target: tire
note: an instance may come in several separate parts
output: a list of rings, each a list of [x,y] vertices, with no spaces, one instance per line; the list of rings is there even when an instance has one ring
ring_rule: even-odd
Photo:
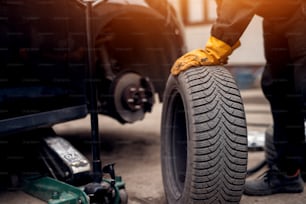
[[[248,153],[247,144],[247,135],[245,114],[241,97],[235,82],[230,73],[223,67],[217,66],[215,67],[200,67],[190,69],[182,73],[177,77],[169,76],[165,90],[162,114],[161,133],[161,159],[163,183],[166,197],[169,204],[206,203],[239,203],[241,198],[245,181],[247,169],[247,157]]]

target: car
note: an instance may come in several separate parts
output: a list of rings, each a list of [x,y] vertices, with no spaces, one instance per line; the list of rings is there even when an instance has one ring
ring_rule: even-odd
[[[121,203],[128,203],[123,181],[115,176],[112,164],[101,167],[97,133],[97,114],[107,115],[122,123],[133,123],[144,119],[146,113],[150,112],[156,101],[162,101],[164,89],[172,63],[186,51],[182,25],[171,4],[166,0],[98,0],[94,1],[70,0],[23,0],[11,1],[0,1],[0,144],[0,158],[1,164],[0,171],[6,173],[0,176],[0,189],[30,183],[29,188],[24,187],[25,191],[47,201],[48,197],[41,197],[40,191],[51,191],[56,189],[60,192],[67,190],[77,197],[68,198],[85,204],[90,196],[90,201],[103,198],[107,200],[121,200]],[[52,127],[57,124],[86,117],[88,114],[93,118],[91,123],[93,158],[92,164],[66,140],[57,136]],[[28,181],[29,176],[37,178],[36,173],[50,176],[41,180]],[[105,181],[102,174],[109,174],[111,181]],[[60,195],[55,197],[60,203],[64,198]],[[85,186],[83,190],[73,188],[80,185]],[[56,181],[64,181],[66,185]],[[56,179],[54,182],[49,177]]]
[[[178,56],[185,52],[185,43],[181,24],[171,4],[165,0],[121,0],[93,1],[91,21],[93,30],[92,37],[94,43],[95,73],[94,78],[89,77],[88,60],[88,54],[90,50],[87,43],[86,20],[86,10],[85,1],[77,0],[47,0],[43,1],[29,0],[19,0],[17,1],[1,1],[0,46],[0,134],[5,135],[35,129],[39,127],[50,127],[55,124],[84,117],[89,113],[88,81],[93,81],[97,89],[97,100],[99,114],[109,115],[122,123],[132,123],[143,119],[146,113],[151,111],[156,94],[162,99],[163,91],[171,65]]]

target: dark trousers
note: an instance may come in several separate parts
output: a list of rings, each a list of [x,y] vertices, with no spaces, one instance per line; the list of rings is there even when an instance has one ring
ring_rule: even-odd
[[[305,136],[304,129],[304,121],[306,114],[305,110],[306,96],[306,4],[300,10],[285,20],[264,19],[263,27],[264,33],[264,38],[265,56],[267,61],[262,78],[262,88],[266,97],[270,102],[274,126],[274,142],[278,157],[275,162],[280,170],[292,174],[303,164]]]

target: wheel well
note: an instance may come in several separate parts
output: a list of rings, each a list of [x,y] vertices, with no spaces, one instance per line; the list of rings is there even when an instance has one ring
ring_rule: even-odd
[[[170,70],[171,66],[175,59],[181,55],[183,45],[182,36],[175,34],[174,25],[166,25],[165,20],[145,13],[130,12],[119,15],[114,18],[107,24],[103,27],[99,33],[96,41],[98,61],[102,67],[105,78],[112,78],[121,72],[129,70],[137,72],[145,77],[149,77],[153,83],[155,90],[160,95],[160,101],[162,101],[162,95]]]

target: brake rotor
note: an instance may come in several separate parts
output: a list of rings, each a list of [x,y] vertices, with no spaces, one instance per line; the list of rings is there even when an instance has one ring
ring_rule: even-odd
[[[145,78],[138,74],[133,72],[128,72],[121,75],[116,79],[114,81],[113,92],[115,109],[118,114],[123,121],[131,123],[132,122],[143,119],[146,112],[151,112],[154,101],[154,89],[152,84],[149,78]]]

